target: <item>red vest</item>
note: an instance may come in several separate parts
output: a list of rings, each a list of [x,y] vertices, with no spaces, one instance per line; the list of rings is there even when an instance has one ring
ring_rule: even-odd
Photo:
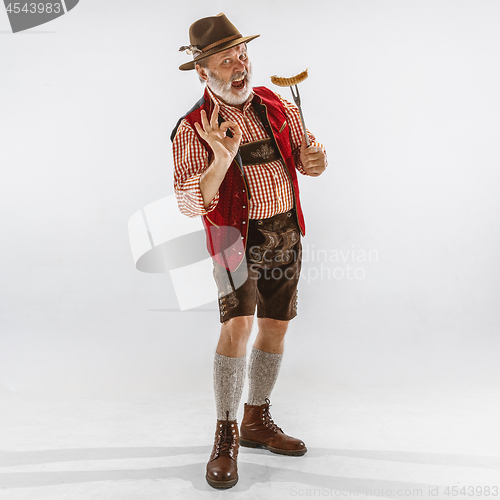
[[[250,194],[241,161],[240,153],[238,153],[229,168],[219,188],[219,200],[215,209],[203,217],[207,240],[207,247],[212,258],[231,272],[237,269],[243,260],[246,247],[248,227],[249,201]],[[255,95],[252,104],[264,127],[269,136],[274,139],[291,180],[294,200],[301,235],[305,235],[305,224],[299,197],[299,189],[296,170],[291,148],[289,126],[287,122],[284,107],[274,93],[265,87],[257,87],[253,89]],[[200,140],[207,150],[210,164],[213,157],[212,151],[208,144],[198,135],[194,126],[195,121],[201,124],[200,110],[204,109],[210,119],[214,105],[206,89],[204,96],[184,118],[188,121]],[[174,137],[181,119],[174,130],[170,138]]]

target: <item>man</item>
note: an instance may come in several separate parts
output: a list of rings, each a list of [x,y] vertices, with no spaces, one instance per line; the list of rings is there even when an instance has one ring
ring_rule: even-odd
[[[207,467],[206,480],[215,488],[233,487],[238,480],[237,461],[239,445],[250,447],[262,446],[275,453],[300,456],[308,450],[301,440],[288,436],[273,422],[269,410],[269,398],[280,368],[288,323],[296,315],[297,287],[301,262],[301,235],[305,234],[296,171],[304,175],[319,176],[327,165],[325,150],[308,131],[311,145],[307,148],[297,107],[265,87],[251,88],[251,67],[246,44],[258,36],[243,37],[223,14],[197,20],[190,28],[190,45],[180,48],[193,55],[193,60],[180,66],[181,70],[196,70],[200,79],[206,84],[204,96],[178,123],[172,134],[175,170],[174,187],[181,212],[189,217],[202,216],[207,236],[207,247],[214,261],[214,275],[218,288],[221,331],[214,362],[214,388],[217,412],[217,424],[214,445]],[[244,416],[239,431],[236,418],[246,372],[246,349],[256,307],[259,331],[249,359],[249,396],[244,408]]]

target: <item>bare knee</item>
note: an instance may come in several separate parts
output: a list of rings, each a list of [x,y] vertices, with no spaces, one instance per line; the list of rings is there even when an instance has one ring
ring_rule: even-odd
[[[271,336],[277,338],[283,338],[287,332],[289,321],[284,321],[267,318],[258,318],[259,333],[267,336]]]
[[[217,352],[234,357],[238,357],[245,354],[248,341],[251,333],[253,321],[253,316],[242,316],[233,318],[222,324],[220,337]]]
[[[258,322],[259,326],[259,331],[254,346],[257,349],[271,353],[275,353],[279,354],[283,353],[284,347],[284,339],[288,326],[289,321],[282,321],[265,318],[259,318]]]

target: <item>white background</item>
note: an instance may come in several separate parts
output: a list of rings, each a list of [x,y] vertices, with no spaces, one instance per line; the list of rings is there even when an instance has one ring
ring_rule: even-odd
[[[197,311],[180,312],[168,274],[142,274],[134,268],[127,229],[128,219],[140,208],[172,193],[173,166],[169,136],[176,122],[201,96],[202,88],[194,72],[180,72],[177,67],[189,59],[177,49],[188,42],[188,27],[194,20],[223,11],[245,36],[261,33],[248,47],[254,69],[254,84],[271,86],[270,75],[291,76],[309,67],[309,77],[300,87],[307,126],[328,149],[329,169],[319,178],[299,178],[307,228],[304,246],[329,252],[372,252],[378,259],[349,265],[362,268],[364,279],[311,278],[320,263],[306,262],[299,295],[299,316],[291,322],[279,386],[308,386],[327,390],[337,385],[454,384],[498,384],[499,268],[499,203],[500,61],[499,1],[389,0],[168,2],[157,0],[83,0],[67,15],[26,32],[11,34],[6,12],[0,8],[0,208],[1,212],[0,383],[3,391],[142,391],[197,387],[211,392],[213,354],[220,329],[215,302]],[[338,277],[350,262],[322,262]]]

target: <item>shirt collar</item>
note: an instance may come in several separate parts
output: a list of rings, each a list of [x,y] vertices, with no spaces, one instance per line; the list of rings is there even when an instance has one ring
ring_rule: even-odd
[[[206,89],[210,97],[214,103],[219,105],[219,108],[221,111],[226,110],[233,110],[237,109],[239,112],[239,109],[233,106],[227,104],[222,101],[219,97],[215,95],[208,85],[206,85]],[[249,97],[249,98],[245,104],[243,111],[243,113],[246,112],[249,107],[250,106],[255,95],[252,91]]]

